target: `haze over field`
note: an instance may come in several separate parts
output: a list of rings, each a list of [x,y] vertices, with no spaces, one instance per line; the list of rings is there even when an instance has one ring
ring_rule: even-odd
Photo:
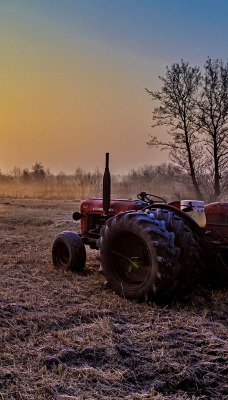
[[[227,60],[228,14],[228,2],[224,0],[191,0],[183,2],[183,0],[84,0],[55,0],[0,0],[0,43],[1,49],[0,78],[0,170],[8,171],[17,165],[26,168],[39,161],[54,172],[64,171],[71,174],[79,164],[85,169],[103,168],[105,151],[111,152],[111,167],[113,173],[125,172],[131,168],[150,163],[158,164],[167,160],[167,153],[148,149],[146,143],[151,129],[153,104],[144,89],[157,90],[161,86],[157,75],[164,75],[166,66],[184,59],[195,65],[203,66],[207,56]]]

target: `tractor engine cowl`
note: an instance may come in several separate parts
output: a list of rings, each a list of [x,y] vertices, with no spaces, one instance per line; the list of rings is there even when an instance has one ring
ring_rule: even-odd
[[[82,216],[81,221],[81,231],[83,235],[91,229],[95,229],[100,220],[103,215],[104,218],[103,202],[103,198],[91,198],[84,200],[81,204],[80,208],[80,212]],[[140,202],[136,200],[118,199],[111,199],[110,204],[109,212],[106,218],[113,216],[121,212],[132,210],[139,210],[146,206]]]

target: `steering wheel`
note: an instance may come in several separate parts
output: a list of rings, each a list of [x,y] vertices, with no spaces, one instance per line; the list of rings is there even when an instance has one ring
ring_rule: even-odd
[[[142,193],[137,194],[137,198],[141,201],[146,203],[150,205],[154,204],[155,203],[159,203],[161,202],[167,204],[167,201],[164,199],[160,197],[153,194],[151,194],[144,192],[140,192]],[[159,200],[155,200],[152,198],[155,198]]]

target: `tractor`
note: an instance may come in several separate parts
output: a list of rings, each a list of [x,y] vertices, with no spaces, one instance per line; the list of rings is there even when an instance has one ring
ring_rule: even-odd
[[[135,200],[121,199],[111,199],[111,180],[109,168],[109,153],[106,153],[106,160],[103,181],[103,197],[85,199],[80,206],[80,211],[73,212],[73,219],[81,222],[81,233],[77,234],[71,231],[64,231],[59,233],[54,240],[52,247],[52,259],[54,266],[79,273],[83,271],[86,261],[86,254],[85,245],[98,251],[97,258],[100,262],[102,271],[110,288],[122,297],[142,301],[153,301],[171,298],[180,294],[188,293],[196,284],[203,283],[209,285],[228,285],[228,202],[218,202],[205,205],[202,201],[191,200],[175,201],[168,203],[162,198],[146,192],[140,192]],[[194,205],[199,206],[199,210],[194,209]]]

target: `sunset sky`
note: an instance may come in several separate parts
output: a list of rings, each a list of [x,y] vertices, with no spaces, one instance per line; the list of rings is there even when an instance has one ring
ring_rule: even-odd
[[[157,133],[151,129],[153,103],[144,89],[158,90],[160,86],[158,75],[164,75],[166,66],[184,59],[193,65],[203,66],[208,56],[221,59],[226,63],[228,56],[228,0],[223,0],[0,0],[0,169],[4,172],[9,172],[16,166],[29,169],[38,161],[55,173],[61,172],[72,173],[79,166],[86,170],[103,169],[105,152],[110,152],[111,171],[115,173],[122,173],[146,164],[157,164],[167,160],[167,154],[147,148],[146,142],[149,138],[149,133]]]

